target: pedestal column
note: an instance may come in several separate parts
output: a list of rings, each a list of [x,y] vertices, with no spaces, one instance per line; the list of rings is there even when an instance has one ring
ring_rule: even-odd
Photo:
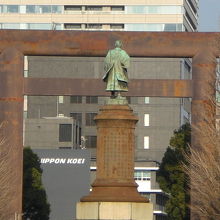
[[[137,185],[134,180],[134,131],[138,118],[133,113],[132,109],[127,105],[105,105],[100,109],[100,113],[96,116],[95,120],[97,125],[97,168],[96,179],[92,185],[92,192],[88,196],[81,198],[81,202],[148,202],[148,200],[140,195],[137,190]]]

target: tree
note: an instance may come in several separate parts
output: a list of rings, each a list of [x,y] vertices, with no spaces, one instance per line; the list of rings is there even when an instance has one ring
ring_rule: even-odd
[[[191,197],[195,199],[190,206],[190,208],[193,214],[191,219],[200,220],[220,220],[220,121],[218,118],[216,125],[211,121],[206,121],[208,113],[212,112],[211,108],[216,108],[219,116],[220,112],[220,104],[216,105],[212,100],[210,103],[198,127],[194,128],[203,137],[200,141],[197,146],[190,150],[190,154],[186,155],[186,159],[191,166],[185,166],[185,172],[189,175],[191,192]]]
[[[50,206],[47,201],[46,193],[41,180],[42,170],[40,166],[40,162],[38,156],[28,147],[24,149],[24,168],[23,189],[23,205],[24,219],[39,220],[49,220]]]
[[[10,157],[11,151],[11,146],[7,145],[7,148],[3,146],[6,145],[5,141],[1,137],[0,144],[0,181],[1,185],[0,186],[0,220],[5,220],[3,219],[12,220],[15,214],[11,212],[13,205],[13,199],[14,195],[13,193],[13,189],[10,188],[10,183],[11,185],[14,181],[13,175],[10,164],[13,164],[12,157]],[[0,127],[1,131],[2,127]]]
[[[157,175],[157,180],[159,183],[161,189],[165,192],[169,194],[169,198],[165,205],[165,209],[168,215],[168,220],[185,220],[189,219],[189,210],[188,206],[189,200],[188,183],[188,175],[184,172],[183,163],[186,163],[185,154],[189,152],[189,147],[191,136],[191,130],[189,124],[185,124],[178,129],[174,131],[174,135],[170,141],[170,145],[165,153]]]

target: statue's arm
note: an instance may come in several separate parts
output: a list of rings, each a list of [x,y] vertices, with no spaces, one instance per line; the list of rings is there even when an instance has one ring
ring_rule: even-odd
[[[130,67],[130,58],[128,54],[124,51],[123,52],[121,62],[122,67],[126,69]]]
[[[111,53],[110,50],[107,54],[106,58],[105,56],[104,65],[104,69],[106,73],[110,68],[111,66]]]

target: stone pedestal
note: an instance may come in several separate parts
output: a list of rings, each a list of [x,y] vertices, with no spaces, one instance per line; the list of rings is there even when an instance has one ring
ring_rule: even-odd
[[[132,220],[152,220],[153,218],[153,205],[150,203],[143,203],[123,202],[81,202],[77,203],[77,214],[76,219],[79,220]]]
[[[81,198],[81,202],[148,202],[148,199],[140,195],[137,190],[137,185],[134,180],[134,131],[138,118],[133,113],[132,109],[127,105],[105,105],[100,109],[100,113],[96,116],[95,120],[97,125],[97,166],[96,179],[92,185],[92,192],[87,196]]]

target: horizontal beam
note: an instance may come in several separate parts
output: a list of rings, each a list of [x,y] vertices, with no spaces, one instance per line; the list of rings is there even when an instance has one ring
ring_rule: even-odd
[[[41,96],[46,95],[70,95],[93,96],[109,96],[110,94],[105,91],[105,84],[99,79],[82,79],[60,78],[24,78],[24,95],[37,95]],[[142,79],[132,79],[129,84],[129,92],[124,95],[131,96],[137,96],[142,97],[146,96],[153,97],[192,97],[192,88],[190,80],[164,80]]]
[[[211,33],[167,32],[130,32],[120,31],[116,32],[104,31],[65,31],[21,30],[0,30],[0,52],[9,47],[15,47],[26,55],[71,56],[105,56],[108,50],[113,47],[115,40],[120,39],[124,42],[124,47],[130,56],[135,57],[192,57],[201,50],[207,51],[208,50],[212,52],[216,57],[220,56],[219,41],[220,37],[220,33]]]

